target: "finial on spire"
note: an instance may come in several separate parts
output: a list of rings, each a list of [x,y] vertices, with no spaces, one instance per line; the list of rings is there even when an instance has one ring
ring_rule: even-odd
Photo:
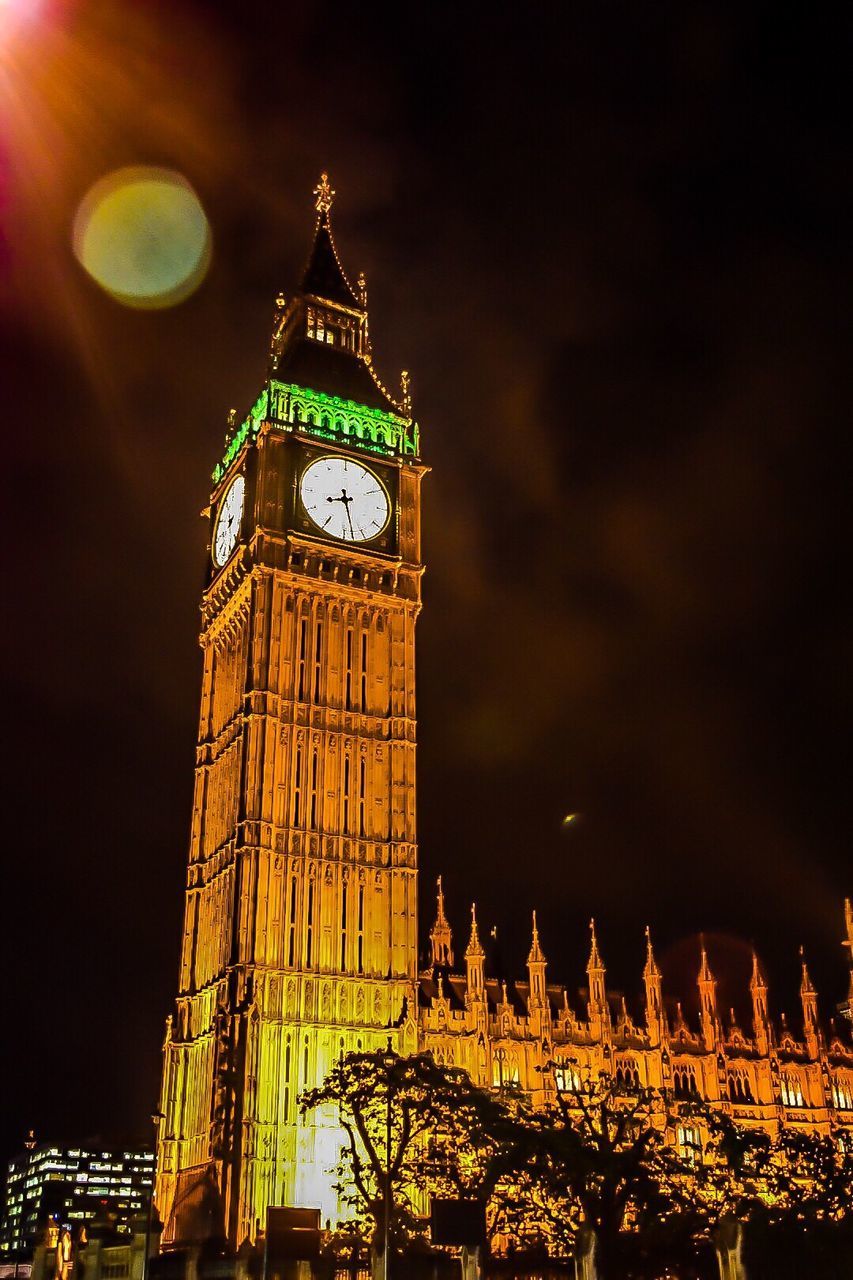
[[[450,927],[445,914],[444,899],[441,875],[437,879],[437,900],[436,919],[430,931],[430,937],[433,965],[451,966],[453,962],[452,935]]]
[[[545,964],[545,959],[540,944],[537,922],[536,911],[532,911],[532,944],[527,961],[528,965],[532,963]]]
[[[752,952],[752,973],[750,983],[751,990],[754,991],[761,989],[766,989],[767,984],[763,974],[757,952],[753,945]]]
[[[714,983],[714,978],[709,965],[704,934],[700,934],[700,952],[701,958],[700,969],[697,980],[701,983]]]
[[[411,392],[410,375],[407,370],[403,370],[400,375],[401,379],[401,398],[404,411],[407,416],[411,416],[411,409],[412,405]]]
[[[333,202],[336,193],[329,183],[328,174],[322,171],[319,183],[314,189],[313,193],[315,197],[315,207],[318,213],[322,215],[328,214]]]
[[[814,994],[815,990],[811,980],[806,961],[804,947],[801,945],[799,949],[799,954],[801,962],[802,973],[800,990],[802,994]]]
[[[660,971],[657,965],[653,949],[650,927],[646,925],[645,930],[646,944],[647,950],[644,971],[644,978],[660,978]]]
[[[589,927],[591,935],[591,946],[589,959],[587,965],[587,971],[597,970],[604,971],[604,965],[598,949],[594,918],[591,918]]]
[[[471,929],[469,942],[465,954],[466,960],[471,959],[481,959],[485,953],[479,938],[478,928],[476,914],[476,904],[472,902],[471,909]]]

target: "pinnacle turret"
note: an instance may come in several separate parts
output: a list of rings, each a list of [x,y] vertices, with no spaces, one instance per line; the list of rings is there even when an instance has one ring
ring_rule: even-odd
[[[590,955],[587,964],[587,973],[596,972],[604,973],[606,971],[603,961],[599,952],[595,927],[595,922],[592,918],[589,925],[591,937]]]
[[[468,996],[473,1000],[483,1003],[483,1016],[485,1016],[484,1000],[485,996],[485,952],[479,937],[476,913],[476,904],[471,905],[471,928],[469,941],[465,954]]]
[[[700,1000],[700,1021],[703,1041],[709,1052],[716,1042],[718,1031],[718,1023],[716,997],[716,980],[710,968],[704,937],[700,937],[700,968],[697,978]]]
[[[753,1022],[753,1030],[756,1046],[760,1054],[765,1055],[769,1052],[771,1033],[768,1010],[767,997],[768,987],[758,957],[757,951],[753,947],[752,956],[752,972],[750,982],[750,988],[752,1000]]]
[[[818,1023],[818,996],[809,973],[805,958],[804,948],[800,946],[801,977],[800,992],[803,1018],[804,1038],[809,1055],[813,1060],[817,1057],[820,1044],[820,1039]]]
[[[646,943],[646,960],[643,972],[644,979],[657,978],[661,976],[654,954],[650,929],[647,924],[645,931]]]
[[[750,990],[754,992],[762,990],[766,992],[767,988],[767,983],[762,970],[756,949],[753,946],[752,953],[752,972],[750,980]]]
[[[661,974],[655,958],[652,944],[650,928],[646,925],[646,958],[643,975],[646,997],[646,1024],[652,1044],[660,1044],[664,1030],[663,1013],[662,984]]]
[[[546,959],[541,948],[537,924],[536,910],[532,914],[532,944],[527,959],[527,964],[546,964]]]
[[[471,909],[471,928],[469,941],[466,949],[465,956],[466,960],[477,959],[483,958],[485,954],[482,944],[479,937],[476,913],[476,904],[472,902]]]
[[[435,921],[430,931],[431,953],[431,965],[449,967],[453,965],[452,933],[445,912],[444,898],[441,875],[437,880],[437,904]]]

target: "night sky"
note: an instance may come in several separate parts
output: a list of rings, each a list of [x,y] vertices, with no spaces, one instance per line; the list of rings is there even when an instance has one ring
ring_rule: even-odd
[[[418,642],[421,911],[425,937],[439,871],[461,954],[473,897],[485,928],[497,922],[504,966],[521,977],[535,906],[552,979],[582,985],[593,913],[612,986],[638,995],[648,921],[670,991],[691,998],[701,929],[721,979],[721,1004],[748,1014],[749,945],[754,939],[769,975],[771,1007],[798,1022],[799,945],[804,942],[826,1017],[846,991],[841,902],[853,889],[849,857],[850,651],[849,303],[853,272],[849,16],[796,6],[584,4],[378,6],[42,2],[39,15],[3,36],[2,125],[5,590],[2,665],[6,785],[3,868],[3,1154],[32,1126],[43,1139],[146,1133],[157,1095],[162,1026],[175,991],[201,666],[197,641],[207,528],[201,518],[231,405],[246,410],[263,378],[275,293],[296,286],[313,230],[312,189],[324,167],[338,193],[332,220],[345,267],[367,273],[376,364],[390,386],[409,368],[429,475],[423,487],[426,573]],[[100,292],[71,255],[70,223],[89,184],[121,164],[175,167],[196,187],[213,229],[211,271],[193,298],[168,311],[130,311]]]

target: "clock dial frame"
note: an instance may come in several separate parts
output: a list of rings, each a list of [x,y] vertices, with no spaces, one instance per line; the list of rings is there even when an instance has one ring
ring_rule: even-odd
[[[310,461],[299,478],[299,495],[302,507],[310,521],[321,534],[342,542],[359,545],[372,542],[383,534],[391,520],[392,504],[387,487],[377,474],[359,461],[345,455],[327,454]]]
[[[212,559],[217,568],[222,568],[228,561],[239,539],[245,500],[245,477],[239,473],[232,481],[220,502],[215,523],[212,544]]]

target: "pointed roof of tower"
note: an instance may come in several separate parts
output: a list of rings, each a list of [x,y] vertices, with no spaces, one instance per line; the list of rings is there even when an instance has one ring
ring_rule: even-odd
[[[532,944],[527,959],[527,964],[543,964],[547,962],[541,948],[537,924],[536,911],[534,910],[532,914]]]
[[[653,948],[650,929],[647,924],[645,931],[646,943],[646,960],[643,972],[644,979],[659,978],[661,974],[656,961]]]
[[[753,946],[752,953],[752,972],[750,982],[750,990],[754,992],[758,990],[767,990],[767,982],[762,969],[760,963],[756,949]]]
[[[799,950],[802,972],[800,989],[801,995],[812,994],[816,994],[816,990],[811,980],[807,965],[805,958],[804,948],[802,945]]]
[[[352,285],[345,272],[336,248],[331,228],[330,209],[335,194],[324,172],[314,192],[316,215],[314,238],[300,287],[290,304],[280,303],[273,334],[271,357],[271,372],[274,379],[410,419],[412,412],[408,382],[403,386],[400,398],[395,397],[381,381],[374,366],[367,330],[366,287]],[[299,323],[290,324],[294,311],[306,299],[319,299],[318,311],[344,309],[354,341],[348,346],[329,341],[328,315],[323,337],[307,333],[304,313]]]
[[[588,973],[594,971],[605,972],[605,967],[598,948],[594,919],[590,919],[590,924],[591,944],[589,957],[586,968]]]
[[[350,308],[362,310],[362,303],[346,276],[337,253],[331,229],[330,212],[335,194],[329,183],[328,174],[324,172],[314,192],[317,217],[314,241],[301,283],[301,291]]]
[[[436,919],[429,933],[432,954],[431,961],[432,965],[442,965],[449,966],[453,964],[452,937],[450,926],[445,913],[444,898],[441,875],[437,879],[437,896]]]
[[[471,911],[471,928],[469,941],[466,949],[465,956],[466,960],[481,959],[485,957],[485,952],[479,937],[476,913],[476,904],[472,902]]]
[[[700,968],[697,980],[700,983],[715,983],[716,980],[710,968],[705,944],[704,935],[700,935],[700,943],[701,951]]]

